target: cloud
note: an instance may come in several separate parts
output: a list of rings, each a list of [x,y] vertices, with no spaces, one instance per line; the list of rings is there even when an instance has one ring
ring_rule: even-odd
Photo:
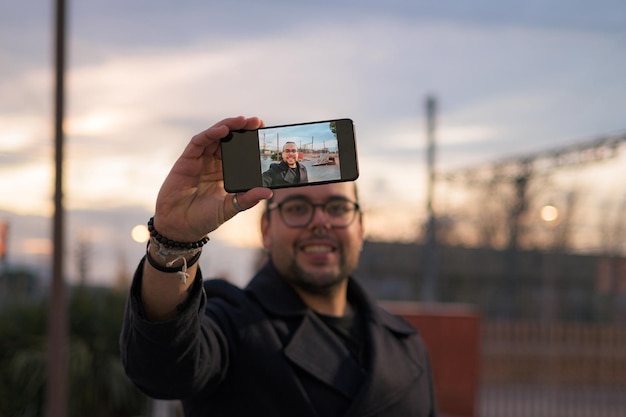
[[[423,14],[413,12],[400,16],[391,9],[395,2],[376,15],[359,10],[347,21],[345,8],[327,14],[322,6],[310,15],[290,6],[280,16],[260,15],[241,19],[238,32],[231,22],[219,19],[229,13],[227,6],[194,5],[193,13],[175,13],[164,4],[155,4],[140,22],[131,18],[141,7],[137,3],[127,16],[112,6],[84,4],[76,6],[68,80],[67,133],[68,201],[71,206],[134,204],[149,205],[173,162],[192,135],[224,117],[238,114],[262,116],[269,125],[349,117],[355,119],[363,182],[386,183],[390,192],[405,195],[392,171],[378,167],[393,166],[398,170],[417,175],[424,170],[425,127],[423,101],[428,93],[438,97],[437,132],[441,165],[471,164],[602,131],[620,129],[624,120],[618,108],[626,88],[620,81],[626,70],[624,47],[611,32],[582,30],[573,19],[564,25],[527,25],[523,17],[508,25],[506,18],[497,24],[480,24],[474,13],[464,20],[453,10],[447,19],[440,8],[426,8]],[[4,138],[13,138],[0,157],[3,161],[43,161],[50,156],[50,73],[38,67],[1,82],[11,94],[0,99],[1,109],[12,109],[0,127]],[[167,39],[164,31],[150,41],[139,34],[170,16],[174,23],[188,16],[196,23],[211,11],[214,25],[198,26]],[[107,26],[131,37],[123,41],[99,31]],[[299,12],[303,18],[278,24],[282,17]],[[412,195],[423,194],[423,186],[412,184]],[[231,26],[223,35],[216,29]],[[13,175],[6,164],[3,175]],[[590,82],[599,74],[602,82]],[[369,11],[378,6],[368,2]]]

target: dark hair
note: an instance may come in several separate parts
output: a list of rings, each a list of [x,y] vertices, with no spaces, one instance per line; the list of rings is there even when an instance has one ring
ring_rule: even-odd
[[[291,144],[296,145],[297,148],[297,146],[295,142],[293,141],[288,141],[284,143],[282,149],[284,152],[285,147],[287,144]]]

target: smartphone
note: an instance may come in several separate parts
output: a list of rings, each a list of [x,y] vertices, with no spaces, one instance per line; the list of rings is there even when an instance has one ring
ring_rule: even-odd
[[[221,146],[224,187],[229,193],[243,192],[256,187],[265,187],[275,189],[355,180],[359,177],[354,124],[351,119],[337,119],[333,120],[265,127],[255,130],[231,131],[228,136],[221,140]]]

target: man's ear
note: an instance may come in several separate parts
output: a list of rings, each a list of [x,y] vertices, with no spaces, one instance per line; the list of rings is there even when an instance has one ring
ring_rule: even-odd
[[[359,213],[359,222],[361,230],[361,238],[364,239],[365,235],[365,226],[364,222],[363,215],[362,213]]]
[[[365,228],[363,216],[362,212],[359,212],[358,214],[359,216],[359,220],[358,218],[359,223],[360,231],[359,231],[361,243],[362,246],[365,238]]]
[[[270,224],[269,217],[270,213],[266,212],[261,216],[261,227],[263,247],[267,250],[271,244],[271,238],[269,235],[269,230]]]

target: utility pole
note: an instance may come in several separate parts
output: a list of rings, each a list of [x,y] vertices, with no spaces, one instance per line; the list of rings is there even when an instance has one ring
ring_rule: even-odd
[[[435,165],[435,160],[436,140],[435,136],[436,122],[436,99],[430,95],[426,100],[427,130],[427,167],[428,171],[427,186],[427,210],[428,218],[427,222],[426,239],[424,247],[424,272],[421,296],[422,301],[429,302],[433,302],[437,300],[438,262],[438,254],[436,236],[436,218],[434,210],[434,195],[436,174]]]
[[[528,186],[532,176],[532,169],[529,163],[523,162],[520,165],[520,173],[514,178],[515,194],[511,207],[509,209],[509,216],[508,220],[509,228],[507,247],[505,253],[505,285],[503,297],[502,313],[506,318],[513,319],[517,318],[519,311],[516,299],[519,278],[518,269],[518,261],[519,243],[522,225],[522,216],[527,212],[528,206],[528,196],[527,194]]]
[[[63,130],[64,108],[65,37],[65,17],[66,13],[64,0],[57,0],[55,21],[56,25],[55,50],[55,186],[54,201],[52,282],[51,286],[48,321],[48,339],[46,393],[46,417],[65,417],[67,413],[67,347],[68,331],[65,295],[65,286],[63,274],[64,234],[63,181],[63,148],[64,134]]]

